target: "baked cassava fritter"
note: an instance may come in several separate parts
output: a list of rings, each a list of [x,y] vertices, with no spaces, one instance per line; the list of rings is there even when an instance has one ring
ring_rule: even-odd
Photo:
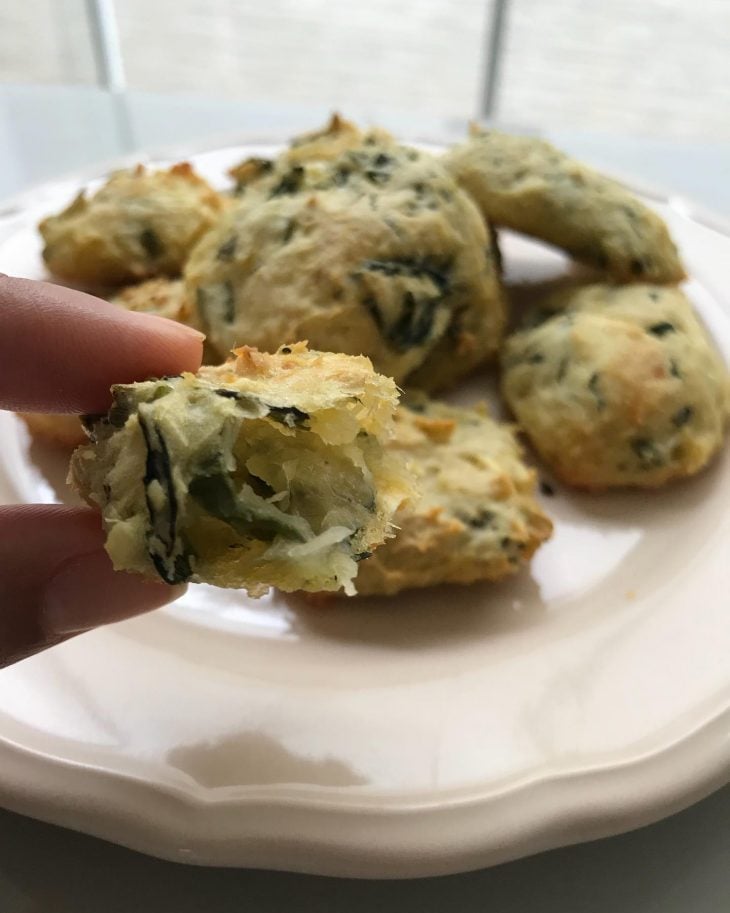
[[[398,510],[394,518],[397,534],[361,563],[356,581],[358,594],[389,595],[407,589],[446,583],[466,584],[481,580],[496,581],[513,574],[528,562],[535,550],[551,535],[552,524],[535,499],[536,475],[525,463],[512,427],[494,421],[483,408],[460,408],[412,395],[397,408],[395,435],[387,445],[388,452],[409,464],[419,489],[416,497]]]
[[[662,219],[621,185],[566,155],[542,139],[507,134],[499,131],[473,128],[470,140],[448,150],[443,157],[444,166],[476,202],[486,218],[495,223],[535,237],[563,249],[575,258],[608,273],[618,281],[674,283],[686,277],[676,248]]]
[[[55,275],[73,282],[104,286],[112,286],[158,276],[178,276],[194,244],[218,219],[227,202],[184,162],[163,171],[148,171],[142,164],[128,171],[117,171],[94,193],[81,192],[69,206],[59,214],[45,218],[38,226],[44,241],[43,257],[48,269]]]
[[[101,510],[107,549],[117,569],[134,571],[172,583],[191,581],[247,589],[255,595],[274,585],[283,590],[350,590],[360,555],[377,547],[390,532],[392,513],[411,489],[406,471],[383,450],[398,396],[394,382],[375,373],[367,358],[310,351],[300,342],[271,355],[243,346],[227,364],[176,377],[116,386],[109,415],[86,420],[91,442],[75,451],[69,479],[88,502]]]
[[[617,286],[594,284],[561,290],[528,313],[524,328],[508,338],[502,356],[502,388],[506,401],[537,451],[558,477],[570,485],[591,489],[621,486],[653,487],[698,472],[721,447],[727,423],[730,390],[727,368],[681,289],[654,285]]]
[[[239,342],[272,351],[290,337],[305,338],[317,349],[368,355],[380,372],[428,389],[446,386],[496,354],[503,334],[505,312],[497,254],[491,235],[476,207],[433,156],[386,141],[366,138],[360,146],[347,149],[335,158],[297,165],[257,189],[254,201],[243,199],[196,247],[185,268],[185,287],[198,325],[221,356]]]

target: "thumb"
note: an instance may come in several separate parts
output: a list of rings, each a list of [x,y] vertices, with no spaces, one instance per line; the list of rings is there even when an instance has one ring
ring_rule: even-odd
[[[184,593],[184,587],[172,587],[132,574],[114,571],[110,560],[103,548],[104,537],[99,516],[91,509],[54,505],[0,506],[0,668],[74,635],[101,625],[121,620],[160,607]]]

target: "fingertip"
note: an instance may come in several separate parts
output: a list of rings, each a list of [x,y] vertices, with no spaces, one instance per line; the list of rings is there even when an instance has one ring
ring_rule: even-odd
[[[202,345],[206,337],[202,332],[186,324],[180,323],[162,316],[141,311],[129,311],[119,308],[115,308],[115,312],[125,324],[135,324],[145,330],[148,334],[152,333],[168,337],[176,342],[182,339]]]
[[[167,361],[176,367],[172,370],[163,372],[169,374],[185,371],[196,372],[200,366],[202,359],[205,334],[194,328],[157,315],[140,312],[130,312],[121,310],[119,317],[123,321],[125,328],[132,327],[137,330],[147,346],[154,350],[154,359],[161,364]]]
[[[18,411],[103,412],[110,407],[110,386],[199,370],[202,359],[204,336],[197,330],[156,315],[129,311],[94,296],[59,286],[28,280],[0,277],[0,361],[5,369],[0,374],[0,407]]]
[[[101,549],[88,554],[71,558],[60,566],[46,584],[41,601],[40,612],[41,625],[49,639],[70,636],[100,626],[124,620],[157,609],[182,596],[186,590],[186,586],[171,586],[145,578],[138,574],[115,571],[107,554]]]

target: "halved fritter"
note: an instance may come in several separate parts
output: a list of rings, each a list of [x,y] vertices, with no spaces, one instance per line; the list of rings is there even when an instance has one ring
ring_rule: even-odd
[[[359,557],[379,545],[390,533],[392,513],[411,489],[406,470],[382,449],[390,430],[398,392],[392,381],[376,374],[367,358],[309,351],[301,342],[271,355],[243,346],[227,364],[186,375],[112,387],[114,402],[108,416],[86,421],[92,440],[73,455],[70,479],[87,501],[100,509],[107,534],[106,546],[116,568],[158,577],[169,583],[192,581],[245,589],[256,595],[273,585],[285,590],[350,590]]]

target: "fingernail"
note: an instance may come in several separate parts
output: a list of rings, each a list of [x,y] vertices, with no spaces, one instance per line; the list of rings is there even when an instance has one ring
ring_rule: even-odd
[[[49,636],[66,636],[86,631],[98,626],[113,623],[161,607],[185,593],[185,586],[169,586],[149,580],[137,574],[114,571],[108,555],[101,550],[86,555],[75,557],[63,563],[46,585],[42,598],[41,617],[44,630]]]
[[[205,340],[205,334],[192,327],[155,314],[151,314],[140,312],[125,312],[125,321],[131,319],[137,321],[142,321],[148,329],[152,328],[150,322],[153,322],[154,328],[162,331],[167,335],[175,335],[179,337],[201,341]]]

